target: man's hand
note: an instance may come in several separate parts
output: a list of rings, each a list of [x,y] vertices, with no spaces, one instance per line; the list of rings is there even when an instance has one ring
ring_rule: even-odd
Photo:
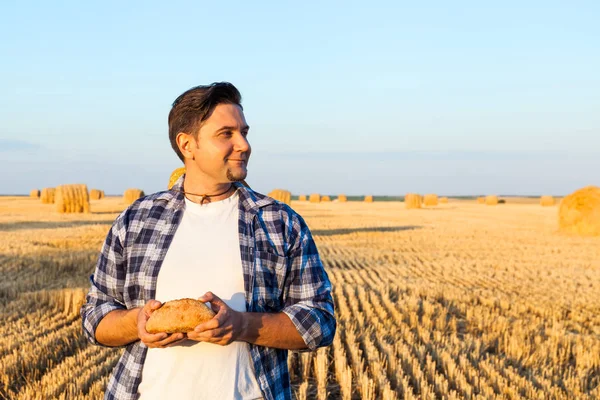
[[[146,324],[152,312],[160,308],[161,304],[158,300],[149,300],[139,311],[137,321],[137,326],[138,336],[145,345],[150,348],[162,348],[171,346],[185,339],[187,335],[180,333],[168,334],[164,332],[153,334],[146,332]]]
[[[187,337],[192,340],[212,343],[224,346],[240,339],[246,327],[246,322],[244,318],[244,313],[233,310],[222,300],[211,292],[208,292],[198,299],[203,302],[210,302],[211,307],[216,314],[212,319],[203,323],[198,325],[192,332],[188,332]]]

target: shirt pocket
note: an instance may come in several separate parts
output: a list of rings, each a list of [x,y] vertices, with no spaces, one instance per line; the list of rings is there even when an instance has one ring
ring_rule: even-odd
[[[257,250],[255,253],[255,282],[254,289],[256,296],[256,300],[259,306],[267,311],[278,312],[282,310],[284,302],[282,296],[287,269],[289,261],[287,257],[277,255],[270,252]]]

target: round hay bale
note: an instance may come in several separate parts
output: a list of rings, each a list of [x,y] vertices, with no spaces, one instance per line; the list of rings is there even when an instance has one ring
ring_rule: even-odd
[[[320,194],[314,193],[310,195],[309,200],[312,203],[319,203],[321,202],[321,198]]]
[[[93,200],[100,200],[104,198],[104,191],[96,189],[91,189],[90,192],[90,199]]]
[[[555,201],[553,197],[545,195],[540,197],[540,205],[543,206],[553,206],[555,205]]]
[[[477,203],[480,204],[485,204],[486,202],[485,197],[477,197]]]
[[[36,189],[34,189],[30,191],[30,197],[32,198],[36,198],[36,199],[40,197],[40,190]]]
[[[291,204],[291,192],[286,190],[280,189],[275,189],[268,194],[268,196],[273,198],[274,199],[289,205]]]
[[[497,205],[499,202],[498,197],[495,195],[489,195],[485,197],[485,204],[488,205]]]
[[[438,200],[438,196],[435,194],[426,194],[423,199],[423,202],[425,206],[437,206],[439,202]]]
[[[87,185],[83,184],[71,184],[67,185],[61,185],[56,188],[55,193],[55,204],[56,210],[60,213],[89,213],[90,211],[89,195]]]
[[[343,194],[339,194],[337,198],[338,202],[347,202],[347,196]]]
[[[330,202],[331,200],[330,196],[326,195],[321,197],[321,202]]]
[[[145,196],[145,194],[143,190],[134,188],[129,188],[131,189],[127,189],[124,193],[123,201],[128,205],[132,204],[134,202],[138,199],[144,196]]]
[[[439,199],[439,203],[442,204],[447,204],[449,202],[448,197],[440,197]]]
[[[170,190],[178,179],[186,172],[185,167],[181,167],[176,169],[171,173],[168,184],[168,190]]]
[[[416,209],[421,208],[422,200],[423,200],[421,195],[412,193],[409,193],[405,195],[405,197],[404,201],[406,209]]]
[[[40,195],[41,199],[42,204],[54,204],[55,200],[55,188],[43,188]]]
[[[307,201],[307,196],[305,195],[299,195],[298,201]]]
[[[364,202],[370,203],[374,202],[374,199],[372,195],[366,195],[364,198]]]
[[[584,236],[600,236],[600,187],[594,186],[587,186],[567,196],[561,201],[559,211],[559,226],[561,231],[568,233]]]

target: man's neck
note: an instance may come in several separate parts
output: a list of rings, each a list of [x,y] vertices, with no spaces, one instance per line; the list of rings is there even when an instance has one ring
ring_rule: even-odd
[[[191,201],[201,204],[223,200],[229,198],[235,192],[235,188],[232,182],[207,182],[207,180],[198,179],[198,177],[190,176],[187,173],[182,188],[187,198]]]

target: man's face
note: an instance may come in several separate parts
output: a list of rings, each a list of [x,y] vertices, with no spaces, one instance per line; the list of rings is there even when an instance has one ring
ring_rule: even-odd
[[[247,173],[247,165],[251,152],[251,148],[247,138],[249,128],[246,122],[243,112],[239,106],[232,104],[218,104],[208,119],[204,121],[198,133],[197,140],[192,139],[189,148],[193,155],[193,159],[188,161],[194,163],[206,178],[210,178],[215,183],[220,183],[245,180]]]

